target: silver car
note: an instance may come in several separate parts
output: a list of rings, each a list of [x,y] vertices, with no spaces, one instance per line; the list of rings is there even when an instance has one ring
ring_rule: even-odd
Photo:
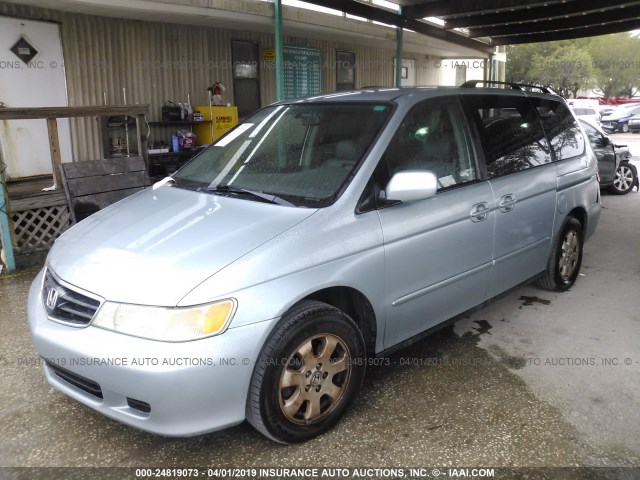
[[[35,347],[42,357],[47,381],[60,391],[107,416],[143,430],[171,436],[197,435],[248,421],[268,438],[284,443],[305,441],[329,429],[349,407],[361,384],[368,362],[531,278],[550,289],[566,290],[575,283],[581,264],[583,243],[594,231],[601,211],[595,154],[563,99],[549,94],[487,88],[365,89],[279,103],[257,112],[169,178],[80,222],[57,240],[29,293],[29,322]]]

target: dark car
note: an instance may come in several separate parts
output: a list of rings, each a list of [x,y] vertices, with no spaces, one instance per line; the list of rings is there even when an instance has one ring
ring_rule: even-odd
[[[626,104],[618,107],[612,112],[602,117],[602,127],[606,132],[611,133],[621,132],[625,133],[629,131],[629,122],[630,118],[637,114],[640,114],[640,104]]]
[[[639,133],[640,131],[640,114],[636,114],[629,118],[628,125],[629,131],[633,133]]]
[[[598,161],[600,186],[609,189],[612,193],[622,195],[629,193],[634,186],[638,187],[638,178],[637,171],[634,165],[629,162],[631,155],[627,145],[615,145],[602,129],[592,122],[583,119],[579,119],[581,125],[588,137]]]

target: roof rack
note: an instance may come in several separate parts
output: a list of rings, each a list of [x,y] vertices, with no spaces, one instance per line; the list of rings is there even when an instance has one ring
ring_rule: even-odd
[[[494,81],[484,80],[468,80],[460,86],[463,88],[474,88],[477,84],[494,85],[503,85],[511,87],[512,89],[522,91],[528,89],[536,89],[542,92],[548,94],[557,94],[557,92],[551,90],[547,87],[535,85],[515,83],[511,82]]]

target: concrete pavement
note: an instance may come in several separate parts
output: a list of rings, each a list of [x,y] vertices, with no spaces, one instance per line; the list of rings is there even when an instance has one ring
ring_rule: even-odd
[[[603,216],[595,236],[586,246],[582,274],[576,285],[568,293],[550,293],[529,285],[518,289],[437,334],[391,356],[388,363],[369,369],[363,389],[352,409],[334,430],[303,445],[282,446],[271,443],[245,424],[225,431],[186,439],[165,438],[141,432],[109,420],[47,386],[29,337],[26,319],[26,294],[35,270],[0,277],[0,466],[240,466],[481,466],[562,466],[585,465],[610,466],[640,465],[640,346],[640,194],[633,193],[622,198],[605,194]]]

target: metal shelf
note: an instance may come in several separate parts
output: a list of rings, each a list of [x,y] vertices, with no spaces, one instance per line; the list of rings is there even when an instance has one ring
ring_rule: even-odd
[[[180,120],[178,121],[148,121],[149,125],[162,126],[182,126],[191,125],[208,124],[212,122],[210,120],[196,121],[192,121]]]

